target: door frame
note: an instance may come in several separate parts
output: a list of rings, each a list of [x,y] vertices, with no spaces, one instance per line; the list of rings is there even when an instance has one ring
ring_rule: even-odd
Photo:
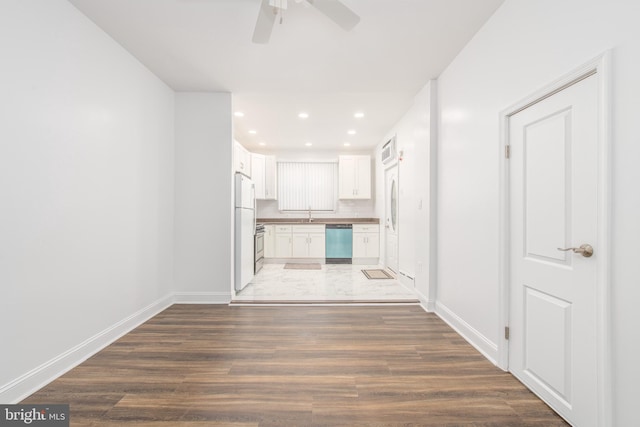
[[[611,52],[607,51],[569,73],[509,107],[499,113],[500,136],[499,151],[499,193],[499,296],[498,365],[502,370],[509,371],[509,343],[504,330],[509,325],[510,305],[510,201],[509,192],[510,174],[509,161],[506,157],[506,152],[509,141],[509,118],[515,114],[594,74],[599,75],[598,88],[599,95],[598,176],[598,224],[597,228],[598,246],[596,289],[596,326],[598,426],[613,426],[612,405],[612,357],[611,353],[610,270],[611,190],[611,90]]]

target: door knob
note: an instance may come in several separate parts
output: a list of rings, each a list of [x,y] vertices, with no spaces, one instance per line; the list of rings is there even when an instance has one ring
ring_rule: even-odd
[[[568,251],[570,250],[577,254],[582,254],[583,257],[590,257],[593,255],[594,251],[592,246],[588,244],[584,244],[577,248],[556,248],[560,251]]]

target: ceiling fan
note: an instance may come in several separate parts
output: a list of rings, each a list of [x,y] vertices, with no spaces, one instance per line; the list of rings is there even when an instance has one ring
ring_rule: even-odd
[[[280,22],[282,22],[282,14],[287,8],[287,0],[261,0],[261,4],[252,39],[253,43],[264,44],[268,43],[277,17],[280,16]],[[339,0],[295,0],[296,4],[304,1],[314,7],[346,31],[353,29],[361,18]]]

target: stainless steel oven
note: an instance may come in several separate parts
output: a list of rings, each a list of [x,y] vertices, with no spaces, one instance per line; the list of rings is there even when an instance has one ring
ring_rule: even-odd
[[[265,229],[263,224],[256,224],[256,228],[254,246],[254,273],[260,271],[263,266],[264,258],[264,237]]]

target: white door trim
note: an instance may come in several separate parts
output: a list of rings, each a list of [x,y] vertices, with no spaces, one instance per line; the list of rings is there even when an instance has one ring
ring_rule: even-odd
[[[516,113],[595,73],[599,76],[599,94],[600,98],[598,148],[599,163],[598,178],[598,226],[597,295],[597,320],[596,329],[597,339],[598,426],[613,426],[612,404],[613,400],[611,378],[612,369],[610,319],[610,231],[611,227],[610,198],[611,170],[610,163],[611,139],[610,124],[611,52],[606,52],[499,113],[500,129],[499,160],[500,168],[499,189],[500,193],[499,220],[499,323],[498,366],[508,372],[508,341],[505,337],[504,328],[509,325],[510,258],[509,185],[510,174],[509,163],[505,156],[506,148],[509,142],[509,118]]]

